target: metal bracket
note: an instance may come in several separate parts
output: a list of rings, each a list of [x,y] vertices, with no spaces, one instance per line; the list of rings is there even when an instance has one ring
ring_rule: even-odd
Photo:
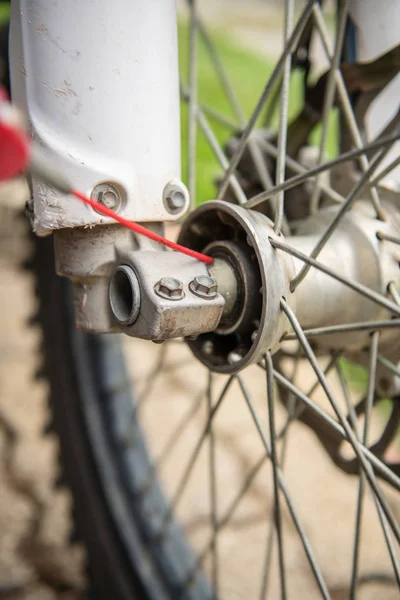
[[[215,330],[221,318],[225,302],[223,296],[216,292],[216,282],[210,275],[205,264],[184,255],[167,251],[144,251],[130,252],[120,256],[119,264],[111,277],[109,290],[111,309],[122,331],[131,336],[159,341],[171,338],[193,336]],[[211,291],[208,297],[200,296],[195,283],[199,281],[209,282]]]

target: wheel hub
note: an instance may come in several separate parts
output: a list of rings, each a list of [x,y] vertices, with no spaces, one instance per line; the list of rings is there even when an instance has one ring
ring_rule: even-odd
[[[279,237],[274,233],[271,221],[260,213],[221,201],[213,201],[205,204],[195,211],[183,225],[179,241],[195,249],[200,248],[216,260],[209,271],[217,281],[219,292],[225,297],[225,308],[218,327],[212,332],[205,333],[188,342],[195,355],[211,370],[226,373],[235,372],[250,364],[260,361],[267,348],[276,353],[280,345],[280,340],[288,330],[288,324],[280,309],[280,301],[283,296],[294,309],[294,296],[288,287],[295,274],[293,261],[290,256],[275,251],[270,240]]]
[[[274,241],[283,242],[309,256],[339,209],[332,207],[322,210],[316,216],[297,223],[295,234],[286,239],[275,234],[271,221],[263,214],[221,201],[213,201],[205,204],[195,211],[183,225],[179,242],[214,256],[215,261],[210,271],[218,283],[219,291],[225,299],[223,315],[217,328],[188,341],[193,352],[209,369],[225,373],[232,373],[261,360],[266,351],[277,352],[291,328],[280,308],[282,296],[296,313],[298,320],[304,329],[319,328],[352,323],[391,319],[392,312],[329,275],[313,268],[292,294],[290,283],[305,264],[283,251],[274,248]],[[318,254],[318,261],[347,279],[385,296],[390,283],[400,284],[399,247],[381,236],[398,235],[398,220],[396,208],[388,204],[385,208],[388,218],[385,222],[377,220],[370,203],[361,201],[348,214],[342,217],[341,224]],[[366,328],[338,334],[319,335],[313,342],[316,351],[340,350],[361,364],[365,363],[365,349],[368,345],[370,330]],[[388,356],[396,357],[399,350],[396,329],[382,331],[380,344]],[[393,377],[390,391],[397,383]],[[386,373],[385,387],[387,391],[388,381]]]

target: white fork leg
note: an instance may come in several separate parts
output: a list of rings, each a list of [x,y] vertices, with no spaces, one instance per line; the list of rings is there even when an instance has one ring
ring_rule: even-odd
[[[396,46],[400,44],[400,2],[396,0],[350,0],[350,13],[356,27],[356,59],[360,61],[372,61]],[[386,87],[371,104],[366,117],[366,127],[368,135],[371,139],[378,135],[395,115],[399,109],[400,87],[400,73]],[[381,182],[384,186],[400,192],[400,167],[396,167]],[[382,170],[400,155],[400,143],[396,143],[380,166]]]
[[[120,213],[130,219],[140,221],[161,221],[179,218],[185,207],[171,215],[163,203],[163,189],[170,180],[180,179],[180,129],[176,10],[174,0],[95,0],[59,0],[52,2],[45,0],[15,0],[12,7],[11,30],[11,67],[13,100],[26,111],[35,137],[55,163],[67,174],[75,187],[87,193],[101,182],[115,182],[121,193]],[[108,219],[73,199],[64,197],[41,182],[33,180],[35,230],[42,235],[61,228],[107,223]]]

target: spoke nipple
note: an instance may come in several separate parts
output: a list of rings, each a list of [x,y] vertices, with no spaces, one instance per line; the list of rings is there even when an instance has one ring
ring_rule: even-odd
[[[251,340],[253,343],[257,340],[258,336],[258,331],[256,330],[254,330],[251,335]]]
[[[206,299],[210,299],[214,298],[217,294],[217,284],[216,280],[212,277],[205,275],[199,275],[194,278],[189,284],[189,288],[194,294],[198,296]]]

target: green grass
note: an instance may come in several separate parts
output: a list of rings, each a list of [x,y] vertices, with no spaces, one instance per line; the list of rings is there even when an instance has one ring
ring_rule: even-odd
[[[224,34],[217,32],[213,32],[212,37],[242,109],[247,119],[254,108],[267,80],[271,73],[274,66],[273,62],[240,47]],[[211,106],[234,120],[234,115],[208,55],[206,48],[199,35],[198,52],[198,96],[200,102]],[[198,204],[215,196],[215,177],[221,173],[221,169],[200,129],[198,129],[197,144],[197,181],[196,196]],[[179,24],[179,54],[180,70],[183,80],[187,82],[188,64],[188,29],[187,25]],[[182,103],[181,117],[182,145],[182,173],[185,181],[187,169],[187,104]],[[292,93],[290,99],[289,113],[292,118],[301,106],[301,95],[300,80],[298,74],[292,74]],[[210,119],[215,134],[219,142],[223,145],[233,134],[225,127]],[[274,121],[275,127],[277,122],[276,117]]]
[[[216,30],[211,32],[212,38],[246,119],[250,116],[268,79],[272,72],[275,63],[255,53],[243,48],[225,34]],[[235,121],[234,115],[200,35],[198,41],[198,94],[199,102],[212,107]],[[197,157],[196,167],[197,171],[196,198],[198,204],[215,197],[215,179],[221,172],[221,168],[199,127],[198,129],[196,153]],[[301,109],[303,101],[302,76],[298,71],[294,71],[291,76],[289,104],[289,121],[291,121]],[[188,69],[188,25],[181,23],[179,27],[179,56],[180,70],[183,81],[187,81]],[[187,163],[187,126],[188,112],[186,103],[182,101],[181,110],[182,165],[183,178],[186,183]],[[337,151],[337,115],[333,111],[327,142],[326,153],[327,157],[334,157]],[[234,134],[210,117],[210,123],[221,146]],[[310,135],[310,144],[319,145],[321,131],[318,125]],[[270,126],[276,132],[278,125],[278,114],[276,110]],[[262,115],[257,126],[262,126]],[[267,103],[263,116],[269,107]]]
[[[10,12],[10,7],[9,3],[1,2],[0,3],[0,25],[3,24],[8,21]]]

